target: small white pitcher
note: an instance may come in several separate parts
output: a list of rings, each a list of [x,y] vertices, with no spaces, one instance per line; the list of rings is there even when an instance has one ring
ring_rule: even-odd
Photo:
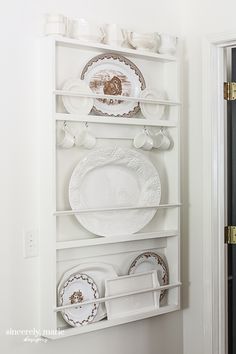
[[[117,24],[106,24],[101,27],[101,30],[103,34],[103,43],[105,44],[117,46],[121,46],[125,43],[126,39],[126,32],[120,28]]]

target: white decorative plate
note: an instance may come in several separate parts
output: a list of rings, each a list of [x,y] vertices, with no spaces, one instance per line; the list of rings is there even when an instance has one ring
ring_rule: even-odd
[[[94,101],[93,98],[84,97],[62,96],[62,100],[65,107],[68,112],[72,114],[89,114],[93,106]],[[62,90],[67,91],[76,92],[84,94],[91,94],[93,93],[89,87],[83,80],[77,79],[70,79],[65,82],[65,83],[62,89]]]
[[[118,276],[113,266],[109,264],[103,263],[81,263],[65,272],[61,278],[60,283],[58,287],[59,291],[68,278],[75,274],[80,273],[84,273],[88,276],[93,279],[97,286],[100,297],[105,297],[105,280],[110,278],[114,278]],[[100,303],[98,310],[93,322],[99,321],[107,316],[107,313],[105,303]]]
[[[141,90],[145,89],[146,85],[142,74],[135,64],[126,58],[122,56],[112,53],[107,53],[105,54],[99,55],[93,58],[87,63],[82,72],[81,77],[89,86],[94,93],[99,94],[115,95],[139,97]],[[117,116],[130,117],[137,113],[139,109],[139,104],[136,102],[117,100],[114,96],[114,99],[96,99],[94,103],[94,112],[100,115]]]
[[[66,280],[59,292],[59,305],[62,306],[71,304],[78,303],[78,307],[74,308],[68,308],[61,312],[63,317],[67,323],[74,327],[86,325],[94,320],[95,316],[96,316],[99,304],[96,303],[83,306],[79,306],[80,303],[94,299],[99,298],[99,295],[97,287],[94,281],[89,277],[85,274],[77,273]]]
[[[143,155],[137,151],[126,148],[115,147],[100,149],[90,153],[83,159],[79,163],[75,168],[72,174],[69,185],[69,199],[72,210],[114,208],[134,206],[141,206],[158,205],[161,197],[161,188],[160,179],[157,171],[153,164]],[[121,210],[81,213],[75,215],[78,220],[86,229],[95,234],[107,237],[121,235],[132,234],[140,230],[152,219],[156,212],[157,207],[142,209]]]
[[[161,119],[165,111],[165,105],[157,104],[143,103],[143,101],[140,105],[141,111],[144,117],[148,119]],[[140,97],[141,98],[157,100],[165,100],[167,97],[165,93],[160,91],[146,89],[141,92]]]
[[[152,270],[156,270],[160,286],[167,285],[169,281],[169,278],[168,267],[166,263],[162,257],[156,253],[152,252],[144,252],[135,258],[131,265],[129,269],[128,274],[133,274],[151,271]],[[162,290],[160,296],[160,301],[163,299],[167,291],[168,290]]]

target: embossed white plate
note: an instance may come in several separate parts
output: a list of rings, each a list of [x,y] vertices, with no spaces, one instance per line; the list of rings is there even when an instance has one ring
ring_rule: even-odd
[[[114,95],[114,99],[95,99],[93,108],[95,112],[100,115],[117,116],[130,117],[137,113],[139,109],[139,104],[136,102],[117,100],[115,97],[116,95],[138,97],[141,91],[146,87],[144,78],[137,66],[128,59],[120,55],[113,53],[104,53],[93,58],[87,63],[82,72],[81,77],[89,86],[94,93],[101,94]]]
[[[154,252],[144,252],[135,258],[132,263],[129,269],[128,274],[133,274],[145,272],[153,270],[156,270],[157,272],[158,279],[161,286],[166,285],[168,284],[169,280],[168,266],[167,265],[163,258],[158,254]],[[160,301],[162,300],[167,292],[166,290],[162,290],[160,296]]]
[[[99,298],[99,295],[97,287],[94,281],[89,277],[85,274],[78,273],[73,275],[67,279],[63,285],[59,290],[59,305],[61,306],[73,304],[78,303],[78,307],[65,309],[65,310],[61,312],[63,317],[67,323],[74,327],[86,325],[94,320],[95,316],[96,316],[99,304],[98,303],[94,303],[82,306],[79,305],[83,302],[88,301],[94,299]]]
[[[94,262],[89,263],[81,263],[65,272],[62,277],[59,284],[58,289],[62,289],[61,288],[68,278],[75,274],[80,273],[84,273],[88,276],[93,279],[97,286],[99,293],[100,297],[105,297],[105,280],[110,278],[114,278],[118,276],[113,266],[110,264],[99,262],[100,263]],[[107,313],[105,304],[104,302],[99,304],[98,310],[93,322],[97,322],[106,317]]]
[[[72,210],[94,209],[157,205],[159,204],[161,195],[161,186],[159,176],[157,171],[153,164],[142,154],[132,149],[115,147],[100,149],[90,153],[76,166],[72,174],[69,185],[69,199]],[[152,219],[156,212],[157,207],[152,208],[108,211],[100,211],[74,214],[78,220],[86,229],[95,234],[108,237],[135,233],[141,229]]]

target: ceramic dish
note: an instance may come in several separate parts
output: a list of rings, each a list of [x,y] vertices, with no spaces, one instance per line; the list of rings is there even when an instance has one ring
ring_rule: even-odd
[[[144,252],[135,258],[132,263],[129,269],[128,274],[133,274],[145,272],[152,270],[156,270],[157,272],[158,279],[161,286],[166,285],[168,284],[169,280],[169,276],[167,263],[164,260],[159,254],[152,252]],[[162,300],[167,292],[167,290],[162,290],[161,293],[160,297],[160,301]]]
[[[145,293],[126,296],[122,297],[112,300],[106,302],[107,312],[108,319],[113,319],[138,314],[143,312],[147,312],[152,311],[159,308],[159,302],[160,290],[155,292],[149,292]],[[106,287],[106,297],[118,295],[131,293],[137,291],[153,288],[159,286],[159,284],[157,276],[157,272],[153,271],[149,272],[125,276],[121,276],[114,279],[109,279],[105,281]]]
[[[72,174],[69,185],[69,202],[73,210],[112,208],[135,206],[141,206],[158,205],[161,197],[161,185],[159,175],[153,164],[142,154],[134,150],[115,147],[100,149],[90,153],[78,163]],[[153,217],[157,211],[157,207],[152,208],[124,210],[102,211],[83,213],[79,213],[75,215],[78,221],[88,230],[94,234],[102,236],[115,236],[135,233],[144,227]]]
[[[137,66],[125,57],[111,53],[107,53],[105,54],[99,55],[93,58],[87,63],[82,72],[81,77],[89,86],[92,91],[96,94],[101,94],[138,97],[143,89],[146,87],[143,76]],[[100,115],[130,117],[137,113],[139,109],[139,104],[136,102],[117,100],[114,96],[114,99],[95,99],[93,110]]]
[[[140,105],[141,111],[144,117],[148,119],[161,119],[164,114],[166,105],[156,104],[144,103],[140,103]],[[140,97],[141,98],[157,100],[165,100],[167,97],[165,93],[163,92],[147,89],[146,89],[141,92]]]
[[[62,96],[62,100],[65,107],[68,112],[68,113],[75,114],[89,114],[93,106],[94,99],[90,98],[84,97]],[[87,84],[83,81],[79,79],[70,79],[65,82],[65,83],[62,89],[62,90],[66,91],[77,92],[83,94],[89,94],[93,93]]]
[[[61,289],[63,285],[66,281],[69,278],[73,275],[79,273],[84,273],[88,276],[93,279],[97,286],[100,297],[105,297],[105,280],[109,278],[114,278],[118,276],[113,266],[109,264],[103,263],[97,263],[83,263],[79,264],[75,267],[72,268],[63,274],[58,289]],[[98,310],[93,322],[99,321],[107,316],[106,308],[105,303],[100,303]]]
[[[99,295],[97,287],[94,281],[89,277],[85,274],[78,273],[73,275],[68,279],[64,283],[59,292],[59,305],[61,306],[78,303],[78,306],[78,307],[66,309],[63,311],[61,313],[65,321],[69,324],[74,327],[86,325],[94,320],[97,313],[99,304],[96,303],[83,306],[80,306],[79,304],[86,301],[99,298]]]

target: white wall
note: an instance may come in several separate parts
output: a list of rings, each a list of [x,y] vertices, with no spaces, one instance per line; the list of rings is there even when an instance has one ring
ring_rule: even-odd
[[[164,3],[159,0],[148,0],[144,2],[121,0],[117,1],[95,0],[61,0],[57,1],[47,0],[9,0],[1,6],[0,36],[1,50],[1,118],[2,126],[0,130],[1,156],[1,182],[0,186],[1,204],[1,230],[2,244],[0,257],[1,267],[1,335],[0,348],[2,352],[14,354],[65,352],[69,348],[71,352],[87,351],[87,353],[110,354],[122,353],[127,354],[161,354],[182,353],[182,319],[181,312],[85,335],[43,344],[34,344],[24,343],[21,337],[14,337],[6,336],[5,332],[8,328],[29,329],[38,326],[39,285],[38,280],[38,258],[32,259],[24,259],[22,252],[22,229],[38,228],[39,195],[38,166],[38,109],[37,90],[39,83],[37,64],[37,54],[35,46],[35,40],[41,33],[41,16],[48,12],[60,12],[70,16],[83,17],[101,22],[116,22],[125,27],[146,31],[164,31],[176,33],[180,32],[179,12],[178,3],[174,0]]]

